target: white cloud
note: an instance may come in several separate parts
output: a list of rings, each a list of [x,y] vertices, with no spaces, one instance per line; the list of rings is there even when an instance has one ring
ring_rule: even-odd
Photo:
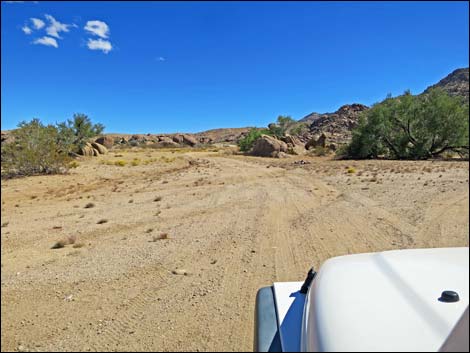
[[[157,58],[157,61],[162,61],[160,62],[166,61],[166,58],[160,56],[160,57]]]
[[[40,29],[45,26],[45,22],[39,19],[35,18],[31,18],[31,22],[32,21],[35,28],[36,29]]]
[[[104,22],[97,20],[93,20],[91,21],[87,21],[86,26],[83,28],[87,31],[102,38],[108,38],[109,33],[109,29],[108,25]]]
[[[50,24],[46,29],[47,34],[53,37],[60,38],[59,32],[69,32],[69,27],[73,27],[76,25],[61,23],[54,18],[53,16],[45,14],[46,19],[50,21]]]
[[[95,40],[91,39],[88,39],[88,41],[87,45],[90,50],[101,50],[106,54],[110,51],[112,50],[112,46],[110,42],[100,39]]]
[[[56,48],[58,48],[58,45],[56,39],[49,37],[45,36],[33,42],[35,44],[40,44],[48,46],[52,46]]]
[[[28,35],[32,33],[32,30],[27,26],[25,26],[21,28],[24,33]]]

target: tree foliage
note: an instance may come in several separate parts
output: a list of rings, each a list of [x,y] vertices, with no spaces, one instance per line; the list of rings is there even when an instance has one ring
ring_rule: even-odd
[[[270,124],[268,127],[271,134],[271,135],[275,136],[280,137],[284,136],[288,128],[295,123],[297,122],[289,116],[285,116],[281,115],[277,117],[277,123],[273,124]]]
[[[73,118],[55,125],[45,125],[41,123],[39,119],[33,119],[29,122],[21,122],[16,130],[12,130],[13,142],[2,144],[1,158],[2,166],[2,177],[22,176],[40,174],[52,174],[67,171],[72,155],[80,150],[90,138],[100,134],[104,129],[103,124],[93,124],[87,116],[83,114],[74,114]]]
[[[2,161],[2,176],[10,177],[13,176],[22,176],[38,174],[52,174],[61,172],[67,169],[67,165],[70,160],[69,156],[61,151],[62,146],[58,143],[59,137],[57,128],[52,125],[44,126],[37,118],[29,122],[22,122],[18,125],[18,129],[13,131],[14,142],[6,144],[2,147],[1,159]]]
[[[401,96],[394,98],[389,96],[382,102],[375,105],[361,116],[357,127],[353,132],[353,137],[351,142],[343,152],[347,158],[376,158],[381,155],[388,158],[401,159],[425,159],[438,156],[445,152],[451,151],[468,156],[469,144],[469,109],[468,104],[462,104],[459,98],[450,96],[441,89],[437,88],[424,95],[414,97],[408,90]]]
[[[86,114],[74,114],[73,119],[69,119],[65,122],[60,122],[57,126],[62,144],[66,146],[71,146],[75,153],[79,151],[86,143],[89,139],[102,133],[104,129],[103,125],[99,123],[97,124],[93,124]]]

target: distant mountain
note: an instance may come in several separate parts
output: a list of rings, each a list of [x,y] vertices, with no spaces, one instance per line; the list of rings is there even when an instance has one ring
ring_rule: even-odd
[[[468,101],[469,97],[469,68],[461,68],[455,70],[450,74],[441,80],[437,83],[427,88],[423,93],[427,93],[430,89],[438,87],[443,89],[451,95],[454,96],[460,96],[465,97]]]

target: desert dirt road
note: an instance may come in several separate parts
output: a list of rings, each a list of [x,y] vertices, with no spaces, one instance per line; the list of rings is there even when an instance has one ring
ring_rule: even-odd
[[[221,152],[155,151],[144,150],[117,152],[81,161],[79,167],[62,176],[39,176],[2,181],[1,284],[1,350],[44,351],[50,350],[71,351],[151,351],[231,351],[252,349],[254,302],[257,289],[276,281],[302,281],[311,266],[319,267],[329,257],[354,253],[406,248],[468,246],[469,208],[468,162],[333,161],[328,158],[302,158],[310,164],[294,164],[301,157],[279,160],[230,155]],[[75,238],[75,244],[52,250],[53,243],[68,237]],[[129,163],[122,167],[108,164],[121,159]],[[168,239],[157,239],[166,232]]]

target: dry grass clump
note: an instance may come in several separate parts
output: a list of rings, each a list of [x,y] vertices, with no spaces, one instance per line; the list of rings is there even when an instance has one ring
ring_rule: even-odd
[[[116,162],[115,160],[114,165],[122,167],[126,165],[127,163],[127,162],[123,160],[119,160],[117,161]]]
[[[140,165],[141,161],[140,159],[136,158],[135,158],[131,161],[131,165],[133,166],[137,166]]]
[[[356,169],[353,167],[348,167],[347,172],[349,174],[351,174],[356,173]]]
[[[170,163],[174,161],[176,159],[174,158],[170,158],[165,156],[161,156],[163,157],[160,157],[160,160],[165,163]]]
[[[69,163],[69,168],[77,168],[79,165],[80,164],[76,161],[73,161]]]

